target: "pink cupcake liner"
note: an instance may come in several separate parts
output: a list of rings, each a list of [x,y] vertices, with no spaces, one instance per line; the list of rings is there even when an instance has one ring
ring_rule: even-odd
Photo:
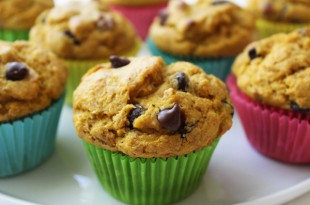
[[[306,114],[269,107],[258,103],[254,101],[244,94],[237,86],[235,76],[230,75],[227,80],[227,84],[230,90],[230,94],[233,102],[244,128],[247,138],[252,146],[258,151],[264,155],[271,158],[285,162],[291,163],[302,164],[310,163],[310,114]]]
[[[137,6],[125,6],[112,4],[110,7],[111,9],[121,13],[131,21],[135,27],[136,30],[138,35],[144,40],[145,40],[148,33],[149,28],[154,18],[158,15],[159,11],[167,6],[167,3],[162,3],[160,4],[155,5]]]

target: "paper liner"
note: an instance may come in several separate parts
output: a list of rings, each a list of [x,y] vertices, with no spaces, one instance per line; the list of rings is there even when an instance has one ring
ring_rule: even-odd
[[[112,10],[122,13],[127,19],[131,21],[134,26],[138,34],[144,41],[148,33],[149,28],[152,23],[154,18],[158,15],[159,11],[167,6],[167,3],[160,3],[158,4],[147,5],[139,6],[127,6],[112,4],[110,6]]]
[[[211,157],[218,143],[219,139],[217,139],[209,146],[189,154],[175,157],[165,158],[153,158],[149,159],[141,158],[132,158],[126,155],[109,151],[95,146],[85,141],[83,141],[86,150],[90,161],[103,188],[115,198],[129,204],[138,205],[159,205],[170,204],[174,202],[179,201],[185,198],[195,191],[202,179],[208,166]]]
[[[210,74],[214,75],[224,81],[231,71],[231,66],[235,58],[236,57],[228,57],[200,58],[180,56],[176,56],[158,49],[154,43],[151,39],[147,39],[147,44],[152,54],[156,56],[161,56],[168,65],[172,63],[174,63],[178,61],[186,61],[194,64],[200,67],[208,74]]]
[[[16,30],[1,28],[0,31],[0,40],[4,41],[8,41],[12,42],[18,40],[28,40],[29,34],[29,30]]]
[[[96,65],[108,62],[110,58],[104,58],[106,59],[96,60],[73,60],[63,59],[68,68],[69,73],[66,86],[66,93],[67,93],[65,101],[67,105],[72,105],[73,97],[73,93],[76,88],[79,84],[82,77],[88,70]],[[141,44],[140,40],[136,40],[136,42],[134,46],[128,51],[118,55],[128,57],[132,56],[136,56],[140,49],[141,45]]]
[[[42,163],[50,157],[54,150],[55,141],[58,124],[59,119],[64,99],[64,94],[59,100],[55,102],[48,108],[42,111],[21,119],[12,121],[13,122],[0,123],[0,177],[12,176],[33,169]]]
[[[237,86],[235,77],[229,75],[227,82],[232,100],[241,120],[247,137],[251,145],[258,151],[268,157],[285,162],[301,164],[310,163],[310,115],[296,112],[282,110],[262,105],[252,100],[243,93]]]
[[[256,26],[260,36],[262,38],[268,37],[274,34],[279,33],[285,32],[286,33],[290,32],[299,28],[308,27],[310,27],[310,24],[304,23],[289,23],[277,22],[273,22],[268,20],[262,19],[258,19],[256,22]]]

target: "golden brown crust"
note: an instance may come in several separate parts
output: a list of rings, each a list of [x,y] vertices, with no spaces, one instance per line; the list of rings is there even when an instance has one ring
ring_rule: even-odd
[[[42,110],[50,105],[53,101],[58,99],[63,92],[65,85],[67,74],[65,65],[53,54],[26,42],[19,42],[12,43],[0,42],[0,115],[0,122],[12,120],[25,116],[34,112]],[[29,71],[29,73],[23,80],[14,81],[7,79],[6,72],[8,64],[12,62],[19,62],[25,65]]]
[[[288,34],[278,34],[263,40],[251,44],[245,49],[243,53],[238,56],[233,66],[233,72],[237,77],[237,84],[248,96],[261,103],[284,109],[291,109],[292,103],[296,103],[301,109],[310,109],[310,95],[308,91],[310,90],[310,29],[301,29]],[[252,55],[254,58],[253,51],[255,47],[256,57],[251,60],[249,56],[249,51],[252,50]]]
[[[166,66],[161,58],[155,57],[142,57],[140,58],[131,58],[129,65],[116,69],[111,69],[109,64],[102,64],[90,70],[83,78],[81,83],[74,93],[74,121],[78,136],[91,143],[109,150],[122,152],[132,157],[141,157],[145,158],[158,157],[167,157],[185,154],[209,145],[217,138],[224,134],[232,126],[232,116],[233,110],[225,84],[213,76],[204,74],[203,70],[189,63],[180,62]],[[175,104],[179,105],[186,122],[182,126],[183,132],[172,132],[165,128],[159,123],[158,116],[160,111],[172,108]],[[175,79],[176,73],[184,72],[187,77],[188,86],[186,92],[179,90]],[[136,103],[140,105],[145,111],[132,122],[132,128],[128,117],[133,109],[137,107]]]
[[[101,59],[113,55],[122,53],[134,46],[136,37],[135,32],[132,26],[122,15],[115,12],[109,12],[106,6],[94,2],[85,4],[76,2],[59,6],[58,6],[49,11],[42,14],[38,19],[35,26],[31,29],[30,40],[50,50],[60,57],[68,59]]]
[[[268,19],[274,21],[286,22],[301,23],[310,23],[310,0],[249,0],[248,3],[248,8],[259,16],[263,18]]]
[[[1,25],[0,27],[4,28],[15,29],[30,29],[31,27],[35,22],[35,20],[40,13],[45,10],[53,7],[53,0],[0,0],[0,19]]]
[[[150,32],[151,38],[160,49],[173,54],[190,56],[207,57],[229,56],[233,56],[239,53],[248,43],[252,41],[255,35],[254,28],[254,18],[248,13],[232,3],[229,3],[214,5],[207,1],[191,5],[186,4],[181,1],[171,1],[168,8],[166,19],[164,19],[163,14],[155,19],[151,27]]]

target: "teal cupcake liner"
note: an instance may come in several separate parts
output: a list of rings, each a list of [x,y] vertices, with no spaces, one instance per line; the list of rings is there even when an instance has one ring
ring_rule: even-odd
[[[29,30],[17,30],[1,28],[0,31],[0,40],[14,42],[12,41],[21,40],[28,40],[29,36]]]
[[[224,57],[216,57],[204,58],[200,58],[181,56],[177,56],[163,51],[158,48],[150,38],[148,40],[147,38],[147,43],[148,47],[153,55],[162,57],[165,62],[169,65],[169,64],[174,63],[178,61],[186,61],[194,64],[202,68],[207,74],[211,74],[219,78],[224,82],[231,71],[231,66],[234,61],[235,57],[236,56]]]
[[[42,111],[15,121],[10,122],[0,123],[0,177],[6,177],[22,173],[32,169],[38,166],[50,157],[54,150],[55,145],[55,141],[59,118],[64,100],[65,93],[60,99],[55,102],[49,107]]]
[[[163,158],[133,158],[118,152],[112,152],[83,141],[86,150],[90,161],[103,188],[115,198],[126,203],[134,205],[161,205],[170,204],[181,200],[187,197],[195,191],[201,182],[209,163],[211,157],[220,139],[216,139],[213,144],[202,149],[188,154],[175,157]]]

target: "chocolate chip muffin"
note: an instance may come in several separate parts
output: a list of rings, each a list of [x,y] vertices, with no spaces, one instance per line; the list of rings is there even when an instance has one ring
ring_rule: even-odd
[[[204,68],[207,73],[213,74],[225,80],[235,55],[242,51],[244,47],[254,39],[255,33],[254,17],[250,14],[231,2],[221,1],[200,1],[194,4],[188,4],[183,1],[171,1],[167,9],[161,11],[159,15],[154,21],[151,27],[150,32],[149,46],[153,54],[162,56],[166,62],[170,63],[181,59],[192,62]]]
[[[0,54],[1,58],[0,75],[0,114],[0,122],[10,121],[36,112],[42,110],[51,105],[53,101],[57,100],[63,92],[65,86],[67,74],[65,65],[51,53],[45,51],[40,48],[25,42],[18,42],[12,43],[0,42]]]
[[[28,39],[29,30],[34,23],[37,17],[43,11],[52,7],[53,7],[53,0],[0,0],[0,23],[1,21],[0,30],[0,39],[5,41],[26,40]]]
[[[94,2],[88,3],[71,2],[60,6],[57,6],[50,10],[43,13],[37,20],[35,25],[31,30],[30,37],[30,41],[39,45],[51,51],[64,60],[69,69],[69,77],[67,85],[67,94],[66,103],[72,104],[72,95],[73,91],[79,83],[82,76],[88,69],[100,63],[107,61],[109,56],[119,54],[127,56],[135,56],[139,50],[140,46],[140,42],[135,33],[133,26],[119,13],[109,11],[106,5]]]
[[[240,56],[236,60],[233,67],[233,72],[238,80],[238,87],[249,96],[258,102],[272,106],[287,109],[300,109],[310,110],[310,94],[304,91],[310,90],[310,60],[310,29],[301,29],[288,34],[279,34],[263,40],[250,44]]]
[[[275,33],[285,32],[289,32],[298,28],[305,27],[310,27],[310,16],[309,12],[310,6],[310,0],[249,0],[248,2],[248,9],[254,13],[258,16],[257,27],[260,33],[261,37],[266,37],[271,35]]]
[[[233,110],[224,84],[214,77],[205,75],[202,70],[189,63],[182,62],[166,66],[159,57],[143,57],[126,59],[112,58],[112,64],[100,65],[90,70],[84,77],[74,94],[74,120],[78,135],[88,142],[112,151],[120,151],[132,157],[167,157],[185,154],[209,145],[231,127],[231,114]]]
[[[0,178],[15,175],[32,169],[39,165],[50,157],[54,150],[58,123],[64,99],[64,90],[67,74],[66,68],[62,61],[57,58],[54,54],[32,44],[23,41],[11,43],[0,41],[0,143]]]
[[[310,92],[310,52],[310,29],[300,29],[288,34],[277,34],[249,45],[237,58],[233,66],[233,70],[234,76],[229,77],[227,83],[230,89],[230,94],[242,123],[247,137],[251,145],[259,152],[268,157],[288,163],[309,164],[310,160],[310,154],[309,150],[310,142]]]
[[[75,2],[63,5],[62,5],[45,12],[39,17],[34,27],[31,29],[30,40],[50,50],[60,57],[67,59],[102,59],[114,54],[119,54],[129,50],[135,45],[136,36],[133,28],[129,22],[124,17],[117,13],[113,12],[109,12],[104,4],[90,3],[86,4],[82,3]]]
[[[94,67],[85,74],[80,84],[74,93],[74,122],[78,136],[82,138],[90,160],[103,187],[115,197],[129,204],[170,204],[188,196],[196,189],[203,176],[210,159],[220,137],[231,127],[233,110],[225,84],[215,77],[204,73],[202,69],[192,64],[185,62],[180,62],[167,66],[160,57],[127,58],[112,56],[110,58],[111,63],[103,64]],[[114,184],[127,184],[128,186],[114,186]],[[151,194],[148,190],[154,190]]]

